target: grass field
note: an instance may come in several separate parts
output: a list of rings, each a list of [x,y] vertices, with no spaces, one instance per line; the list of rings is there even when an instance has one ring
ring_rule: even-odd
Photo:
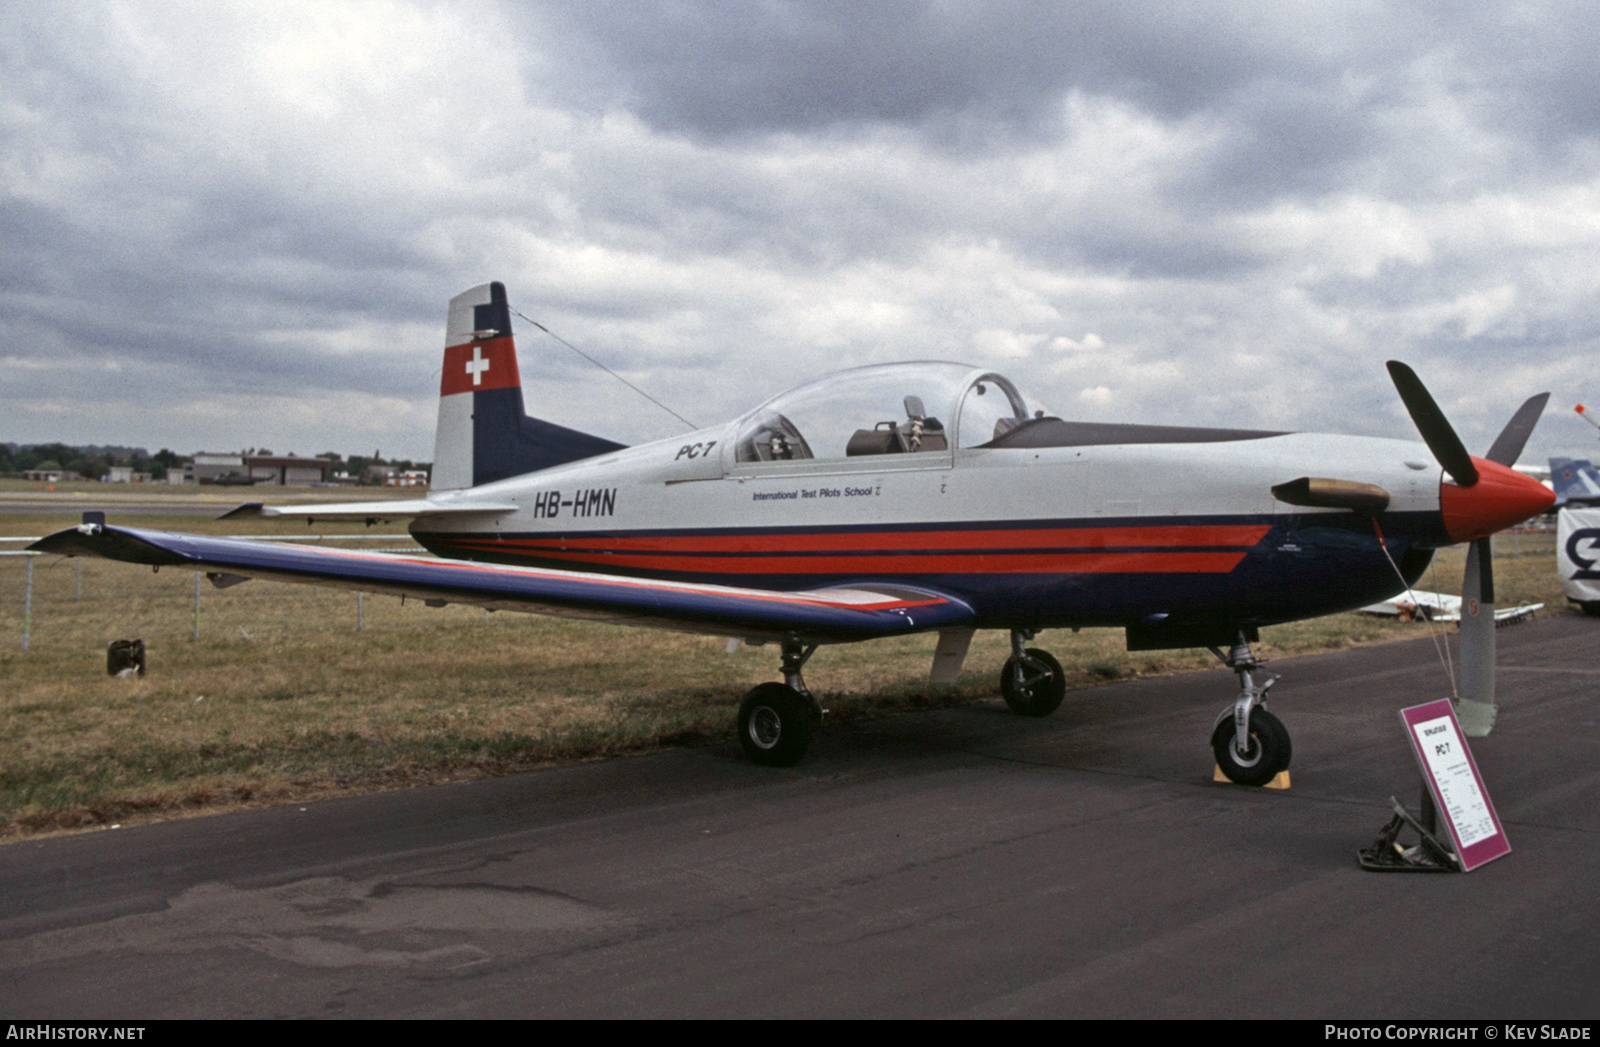
[[[0,838],[520,770],[548,764],[730,737],[738,702],[751,685],[777,678],[775,647],[727,649],[723,640],[449,606],[437,609],[388,597],[366,596],[358,632],[355,594],[259,580],[222,590],[202,585],[198,641],[194,640],[195,572],[81,560],[45,557],[35,557],[29,651],[22,651],[25,557],[0,556]],[[935,638],[930,635],[821,649],[807,666],[807,681],[837,722],[920,708],[998,700],[996,680],[1007,653],[1004,633],[981,633],[957,685],[938,689],[926,684]],[[1205,652],[1127,653],[1120,629],[1046,633],[1036,642],[1059,657],[1074,687],[1216,665]],[[1261,654],[1271,657],[1417,637],[1426,628],[1353,614],[1266,629]],[[1497,538],[1499,601],[1544,600],[1550,613],[1564,613],[1550,534]],[[304,535],[304,521],[217,522],[209,517],[117,515],[116,522],[171,530]],[[149,676],[122,680],[105,675],[106,643],[135,636],[148,645]],[[76,513],[6,514],[0,500],[0,536],[37,535],[77,523]],[[1423,587],[1458,593],[1463,555],[1447,549]],[[1234,685],[1220,676],[1206,698],[1221,709]],[[362,533],[363,527],[318,526],[323,535]]]

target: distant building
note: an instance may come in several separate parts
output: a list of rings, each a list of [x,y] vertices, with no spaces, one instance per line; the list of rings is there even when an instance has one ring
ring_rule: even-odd
[[[24,470],[22,475],[25,480],[53,483],[80,479],[77,473],[61,469],[37,469],[33,470]]]
[[[427,470],[405,470],[390,475],[385,481],[385,486],[408,487],[428,487],[429,481]]]
[[[245,456],[245,466],[248,476],[257,482],[274,485],[303,485],[328,482],[331,465],[329,459],[286,456],[253,456]]]
[[[229,454],[201,452],[195,455],[191,466],[185,469],[185,477],[192,476],[195,483],[222,485],[300,485],[327,482],[331,464],[328,459],[287,456]]]
[[[233,483],[247,484],[251,482],[245,469],[244,455],[240,454],[197,452],[184,471],[186,480],[200,484]]]
[[[148,483],[152,479],[149,472],[138,472],[129,466],[110,466],[107,474],[102,477],[102,482],[115,483]]]

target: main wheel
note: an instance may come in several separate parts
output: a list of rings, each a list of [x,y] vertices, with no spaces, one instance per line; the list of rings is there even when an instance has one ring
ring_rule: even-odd
[[[793,766],[803,757],[812,739],[814,728],[813,711],[807,699],[788,686],[778,683],[767,683],[758,686],[748,693],[741,703],[738,720],[739,739],[747,757],[756,763],[768,766]]]
[[[1584,615],[1589,616],[1600,616],[1600,601],[1585,601],[1580,603],[1580,607]]]
[[[1028,649],[1023,660],[1021,685],[1016,678],[1016,657],[1009,658],[1002,669],[1000,683],[1002,696],[1009,707],[1019,714],[1032,717],[1046,717],[1059,707],[1065,695],[1065,677],[1059,662],[1048,653],[1038,649]]]
[[[1249,725],[1249,750],[1242,754],[1237,751],[1235,723],[1231,711],[1220,720],[1213,733],[1211,743],[1218,766],[1231,781],[1242,785],[1263,786],[1272,781],[1278,773],[1289,768],[1292,750],[1289,734],[1279,719],[1265,709],[1258,706],[1251,711]]]

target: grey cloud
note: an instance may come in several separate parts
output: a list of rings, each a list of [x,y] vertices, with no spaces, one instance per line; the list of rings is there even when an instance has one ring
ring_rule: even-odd
[[[744,5],[698,2],[653,4],[595,3],[562,8],[562,22],[584,36],[584,57],[598,52],[610,62],[607,72],[625,87],[628,106],[667,130],[719,136],[780,131],[801,133],[852,123],[936,124],[969,113],[1011,128],[1025,128],[1072,86],[1129,96],[1169,117],[1192,112],[1284,58],[1276,40],[1254,38],[1206,18],[1207,8],[1081,3],[940,4],[904,0],[882,3],[773,3]]]
[[[1059,136],[1058,104],[1073,89],[1122,100],[1170,122],[1205,117],[1226,132],[1216,154],[1175,178],[1174,199],[1193,209],[1248,206],[1265,196],[1325,193],[1359,175],[1401,195],[1437,190],[1437,178],[1463,174],[1437,151],[1458,145],[1443,139],[1412,158],[1429,107],[1459,103],[1468,119],[1547,160],[1571,162],[1572,151],[1591,144],[1600,111],[1600,68],[1584,26],[1596,17],[1579,6],[1483,7],[1359,4],[1317,10],[1272,4],[1100,4],[774,3],[754,5],[683,2],[647,5],[596,3],[564,7],[543,23],[560,26],[573,59],[562,72],[591,83],[591,97],[622,105],[664,132],[720,141],[779,133],[851,135],[874,125],[912,128],[932,145],[972,155]],[[1474,174],[1490,184],[1525,179],[1525,170],[1497,167]]]

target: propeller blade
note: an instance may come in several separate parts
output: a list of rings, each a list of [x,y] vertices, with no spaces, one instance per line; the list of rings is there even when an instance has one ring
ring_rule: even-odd
[[[1460,703],[1457,712],[1462,728],[1468,737],[1484,737],[1490,733],[1496,719],[1495,688],[1495,602],[1490,538],[1473,540],[1469,548],[1463,582],[1459,648],[1461,665]]]
[[[1483,458],[1509,467],[1514,465],[1541,416],[1549,398],[1550,393],[1542,393],[1528,399],[1507,424]]]
[[[1478,482],[1479,474],[1468,452],[1425,386],[1410,367],[1400,361],[1392,360],[1386,363],[1394,385],[1426,444],[1446,473],[1462,487],[1470,487]]]

